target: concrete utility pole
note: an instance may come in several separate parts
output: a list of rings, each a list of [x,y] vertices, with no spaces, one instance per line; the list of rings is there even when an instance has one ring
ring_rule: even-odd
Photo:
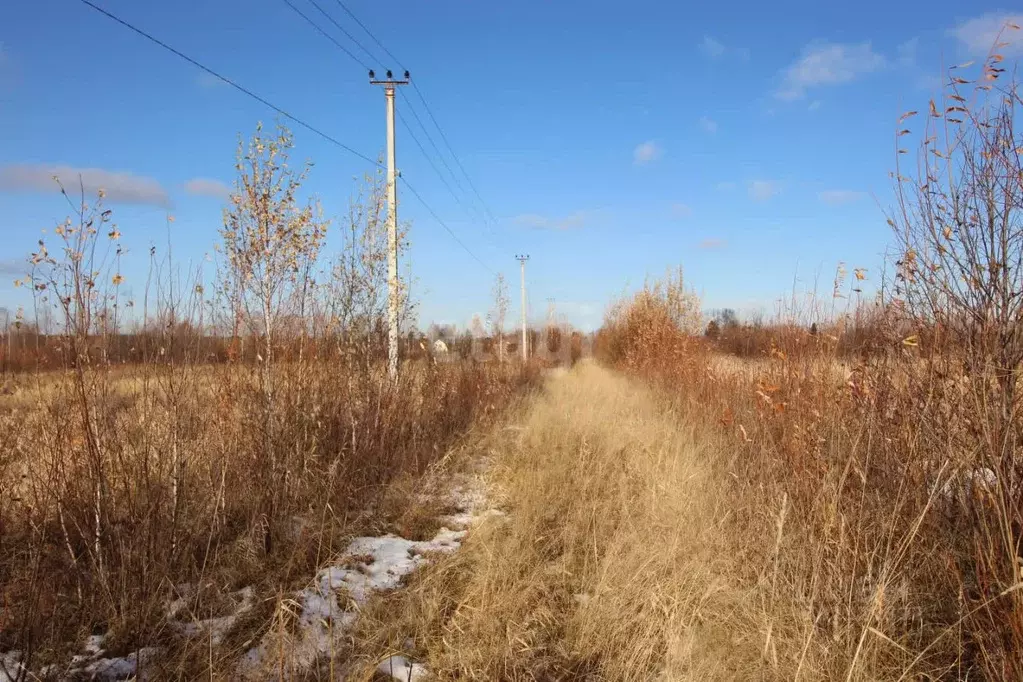
[[[521,323],[522,345],[522,357],[524,362],[528,361],[527,324],[527,303],[525,277],[525,264],[529,259],[529,255],[516,255],[516,259],[520,262],[521,270],[521,295],[522,317]]]
[[[395,87],[409,84],[409,71],[404,71],[404,80],[395,80],[391,71],[386,71],[386,80],[376,80],[374,71],[369,71],[370,84],[383,86],[386,100],[387,158],[387,175],[388,279],[388,372],[392,380],[397,378],[398,366],[398,338],[399,290],[397,256],[398,245],[397,232],[397,213],[395,129]]]

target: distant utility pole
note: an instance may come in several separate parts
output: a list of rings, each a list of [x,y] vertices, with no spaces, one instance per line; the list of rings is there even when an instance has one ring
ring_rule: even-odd
[[[529,259],[529,255],[516,255],[516,259],[520,262],[521,270],[521,294],[522,316],[521,325],[522,343],[522,352],[523,362],[528,361],[527,328],[527,303],[525,277],[525,267],[526,263]]]
[[[404,71],[404,79],[395,81],[391,70],[386,71],[386,80],[376,80],[374,70],[369,71],[370,84],[383,86],[385,94],[386,108],[387,152],[387,176],[388,278],[388,372],[392,380],[397,378],[398,366],[398,322],[400,299],[399,294],[397,252],[398,248],[397,229],[396,161],[395,140],[395,87],[409,84],[409,71]]]

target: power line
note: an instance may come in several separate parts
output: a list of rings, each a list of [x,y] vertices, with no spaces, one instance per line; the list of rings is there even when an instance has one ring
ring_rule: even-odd
[[[496,219],[458,158],[432,111],[425,99],[415,80],[412,80],[412,84],[428,115],[440,134],[442,140],[464,176],[477,199],[483,207],[485,214],[492,222],[497,223]],[[376,36],[346,5],[342,0],[335,0],[338,4],[400,68],[406,69],[401,62]],[[443,158],[438,149],[438,154]]]
[[[358,18],[341,0],[336,0],[338,4],[373,40],[395,63],[399,67],[403,70],[405,69],[400,60],[391,53],[383,44]]]
[[[333,43],[337,47],[368,71],[372,68],[360,59],[336,39],[324,30],[315,22],[305,14],[289,0],[283,0],[283,2],[308,23],[317,31]]]
[[[403,99],[409,105],[409,109],[429,143],[448,172],[460,192],[465,193],[464,189],[420,117],[413,107],[411,101],[401,92]],[[472,216],[472,212],[451,187],[424,147],[416,137],[408,123],[399,115],[404,126],[430,165],[461,208]],[[327,33],[322,27],[303,13],[289,0],[282,0],[316,30],[358,63],[369,70],[368,66],[356,57],[332,36]],[[314,0],[309,0],[311,4],[323,14],[332,24],[346,35],[372,59],[376,58]],[[349,9],[342,4],[342,8],[355,18]],[[369,35],[376,40],[375,36]],[[399,62],[398,66],[403,68]]]
[[[100,7],[89,0],[79,0],[91,8],[189,63],[266,106],[300,126],[319,136],[325,140],[354,155],[378,167],[382,167],[380,163],[346,145],[338,140],[293,115],[231,79],[220,74],[160,40]]]
[[[399,113],[398,117],[401,121],[406,131],[415,143],[429,164],[457,204],[463,209],[470,218],[475,219],[474,211],[470,210],[455,191],[435,163],[413,131],[411,127],[403,116]],[[451,170],[444,161],[443,155],[438,152],[438,156],[448,169],[449,173],[455,181],[457,186],[457,180]],[[419,122],[419,119],[410,103],[409,109]],[[420,124],[429,141],[429,136],[420,120]],[[487,231],[494,237],[494,233],[488,226]],[[459,189],[464,193],[464,189],[458,184]],[[496,247],[501,247],[492,241]],[[483,224],[486,226],[485,219]]]
[[[496,275],[496,272],[482,260],[471,250],[464,243],[425,201],[419,193],[403,177],[402,180],[405,185],[427,210],[432,216],[449,234],[459,245],[464,250],[484,268],[492,274]]]
[[[454,191],[419,140],[415,135],[405,119],[399,115],[399,118],[402,122],[410,136],[419,148],[428,162],[455,200],[457,204],[471,216],[471,212],[462,201],[458,194]],[[406,180],[406,185],[416,196],[433,216],[464,249],[475,259],[488,270],[491,269],[471,251],[439,217],[433,210],[412,187]],[[356,58],[336,40],[325,31],[317,24],[306,16],[292,4],[290,0],[282,0],[293,9],[318,31],[355,60],[360,63],[362,62]],[[418,115],[411,106],[411,102],[406,98],[410,110],[425,134],[427,138],[437,151],[439,157],[447,169],[452,178],[458,184],[457,178],[433,141]],[[458,185],[460,190],[465,191]]]
[[[447,181],[426,150],[417,138],[405,119],[399,113],[399,117],[409,134],[431,166],[460,207],[468,213],[472,214]],[[409,105],[409,109],[425,135],[428,141],[435,151],[459,190],[464,193],[464,190],[431,136],[416,111],[412,108],[410,100],[402,94],[403,98]],[[368,66],[356,57],[332,36],[313,20],[303,13],[289,0],[282,0],[316,30],[358,63],[369,70]],[[369,51],[357,41],[320,6],[313,0],[309,0],[324,16],[365,52],[375,59]]]
[[[412,84],[431,120],[437,128],[442,140],[453,158],[465,177],[470,187],[482,205],[486,214],[490,217],[491,221],[496,222],[496,219],[485,202],[458,158],[438,122],[421,91],[413,79]]]
[[[79,0],[84,4],[103,15],[189,63],[264,105],[290,120],[338,147],[378,167],[382,167],[380,163],[346,145],[338,140],[291,114],[229,78],[220,74],[160,40],[152,35],[120,18],[88,0]],[[437,214],[408,181],[402,178],[406,186],[432,216],[465,251],[483,267],[493,274],[493,270],[472,251],[465,244]]]
[[[402,91],[402,96],[404,100],[408,105],[409,110],[417,122],[431,145],[457,186],[458,186],[460,191],[464,192],[464,189],[453,172],[420,118],[413,107],[411,102]]]
[[[468,212],[468,210],[454,191],[425,149],[403,116],[399,111],[398,117],[407,132],[444,185],[455,200],[458,205]]]
[[[371,61],[381,61],[373,54],[353,36],[327,12],[314,0],[309,0],[309,2],[335,26],[339,30],[346,36],[368,56]]]

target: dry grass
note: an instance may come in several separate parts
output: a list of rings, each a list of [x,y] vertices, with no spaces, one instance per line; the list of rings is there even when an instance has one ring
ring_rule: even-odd
[[[120,657],[143,647],[160,647],[155,678],[233,679],[237,661],[268,629],[294,627],[292,596],[356,534],[392,529],[426,533],[428,512],[412,510],[407,500],[431,466],[470,432],[498,415],[511,397],[534,382],[538,367],[513,363],[437,362],[412,357],[416,335],[403,336],[402,369],[393,381],[385,371],[387,289],[382,185],[370,183],[369,197],[355,201],[344,232],[344,250],[329,262],[320,252],[327,224],[298,191],[305,174],[286,164],[291,134],[281,128],[271,139],[259,133],[239,153],[239,181],[223,231],[216,279],[182,276],[169,251],[161,261],[152,249],[150,279],[137,302],[123,290],[121,233],[102,204],[67,198],[72,215],[37,246],[21,284],[30,290],[37,317],[31,325],[18,314],[18,343],[6,338],[3,366],[18,371],[0,385],[0,679],[23,679],[44,669],[62,677],[89,635],[104,635],[106,657]],[[188,634],[182,626],[226,615],[243,600],[252,604],[218,643]],[[409,329],[413,303],[399,290],[403,329]],[[175,623],[167,611],[177,601]]]
[[[927,329],[927,343],[905,335],[906,315],[873,321],[872,353],[863,355],[847,370],[835,344],[817,344],[810,333],[787,326],[765,331],[771,338],[769,353],[749,362],[713,354],[706,344],[664,324],[643,299],[634,308],[626,305],[606,329],[619,339],[604,346],[604,359],[657,385],[670,408],[695,419],[728,443],[732,534],[745,539],[746,554],[736,573],[746,593],[745,610],[762,636],[764,678],[872,680],[988,678],[1016,680],[1021,669],[1018,528],[1018,403],[1009,402],[996,365],[978,370],[961,346]]]
[[[2,544],[7,548],[0,560],[4,623],[0,649],[29,652],[35,665],[65,660],[93,632],[107,633],[114,652],[157,644],[180,650],[205,675],[228,669],[238,652],[227,645],[214,652],[198,650],[166,628],[165,610],[180,584],[199,585],[188,611],[198,619],[219,615],[219,604],[237,589],[250,585],[270,610],[356,534],[394,526],[404,530],[418,523],[390,489],[393,482],[409,492],[424,472],[476,423],[485,423],[522,383],[517,369],[453,364],[433,367],[409,365],[396,387],[381,376],[337,371],[336,365],[308,363],[279,371],[272,446],[286,473],[283,487],[268,475],[262,395],[245,367],[231,366],[168,369],[143,366],[90,378],[90,433],[73,407],[73,376],[48,376],[7,405],[2,416]],[[90,436],[102,445],[98,463],[87,446]],[[268,627],[253,617],[248,627]],[[251,632],[235,639],[239,645],[251,638]]]
[[[630,379],[586,363],[552,384],[507,427],[492,435],[492,500],[509,515],[492,518],[476,530],[460,554],[414,578],[408,591],[381,599],[364,619],[355,656],[370,670],[383,656],[401,650],[427,662],[440,679],[715,679],[812,680],[1017,679],[1020,668],[1018,548],[1012,543],[1018,528],[1013,472],[1015,445],[989,441],[1002,408],[982,401],[1001,390],[994,376],[965,372],[961,353],[951,344],[926,351],[902,342],[902,320],[875,328],[875,352],[847,369],[831,346],[790,355],[780,332],[768,356],[748,363],[712,354],[704,342],[685,334],[656,300],[646,296],[617,307],[603,334],[604,358],[634,376]],[[977,474],[993,466],[996,480]]]
[[[565,377],[553,380],[511,425],[492,435],[492,502],[508,513],[485,521],[458,555],[421,573],[406,592],[383,600],[363,623],[363,657],[373,662],[411,637],[415,651],[441,679],[756,679],[764,646],[737,570],[745,561],[742,538],[736,537],[727,494],[728,464],[719,439],[697,427],[685,415],[668,413],[649,389],[592,364],[583,364]]]
[[[794,316],[766,324],[711,328],[706,339],[694,338],[678,320],[672,302],[650,287],[612,307],[599,338],[604,361],[656,385],[671,409],[694,418],[730,442],[732,516],[728,523],[749,548],[738,572],[763,642],[762,677],[861,680],[1023,679],[1023,506],[1020,488],[1023,477],[1023,400],[1018,381],[1023,363],[1023,339],[1019,325],[1023,283],[1020,258],[1021,166],[1016,111],[1022,100],[1014,75],[1006,84],[1001,56],[993,53],[971,75],[956,72],[923,123],[914,111],[900,117],[897,138],[917,132],[921,141],[915,174],[900,155],[894,179],[897,201],[888,217],[898,249],[893,271],[874,303],[856,306],[811,326]],[[714,350],[752,359],[749,363],[715,357]],[[856,269],[855,294],[866,273]],[[835,297],[844,296],[836,278]]]

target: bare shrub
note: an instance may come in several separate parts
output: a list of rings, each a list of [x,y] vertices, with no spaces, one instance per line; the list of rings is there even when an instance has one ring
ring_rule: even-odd
[[[928,391],[939,400],[913,410],[933,431],[934,441],[952,445],[946,461],[957,470],[990,472],[994,480],[987,483],[991,497],[981,504],[971,498],[964,511],[972,521],[962,526],[968,545],[959,561],[968,638],[967,656],[991,679],[1023,677],[1023,597],[1020,593],[1020,536],[1023,520],[1020,402],[1018,376],[1023,354],[1023,185],[1023,138],[1015,127],[1017,107],[1021,104],[1016,79],[1004,82],[1003,58],[996,47],[982,63],[975,81],[968,80],[968,70],[956,70],[938,103],[930,102],[915,174],[904,175],[901,164],[895,173],[898,204],[889,221],[901,247],[893,290],[894,302],[918,332],[906,342],[918,347],[927,372],[911,389]],[[957,386],[949,391],[946,378],[955,379]]]
[[[612,304],[607,313],[598,340],[602,356],[611,363],[620,363],[638,369],[649,359],[661,353],[677,354],[686,352],[691,336],[701,333],[700,299],[686,287],[681,268],[674,272],[669,271],[664,278],[646,282],[643,288],[631,297],[622,299]]]

